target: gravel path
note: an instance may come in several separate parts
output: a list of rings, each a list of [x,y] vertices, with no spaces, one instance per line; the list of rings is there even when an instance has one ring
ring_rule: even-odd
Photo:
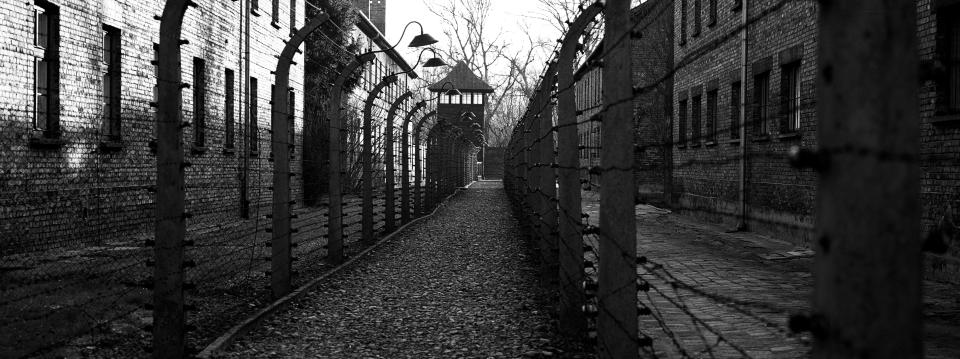
[[[414,225],[351,267],[337,274],[286,310],[267,320],[264,325],[241,338],[223,353],[223,357],[259,358],[268,357],[368,358],[491,358],[588,357],[566,347],[554,331],[550,310],[545,307],[543,295],[536,281],[536,270],[528,260],[500,182],[478,182],[452,199],[433,217]]]

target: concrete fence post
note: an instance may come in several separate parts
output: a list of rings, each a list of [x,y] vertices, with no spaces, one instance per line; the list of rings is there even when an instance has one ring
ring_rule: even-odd
[[[816,260],[814,266],[814,313],[807,326],[814,333],[814,358],[923,358],[922,329],[920,212],[919,121],[918,100],[916,2],[911,0],[849,0],[822,2],[817,71],[819,150],[807,156],[799,156],[799,162],[820,170],[817,213]]]
[[[599,358],[632,358],[638,355],[638,347],[636,237],[634,203],[635,183],[633,177],[633,111],[632,90],[631,41],[605,43],[604,52],[604,64],[602,71],[603,94],[601,168],[599,247],[598,318],[597,322]],[[630,10],[630,0],[607,0],[605,7],[605,39],[629,39],[631,27]]]

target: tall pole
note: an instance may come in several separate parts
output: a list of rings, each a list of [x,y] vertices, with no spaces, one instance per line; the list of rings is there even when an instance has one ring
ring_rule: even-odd
[[[570,26],[562,42],[557,64],[558,158],[558,187],[559,271],[558,275],[560,292],[559,309],[559,328],[564,335],[574,338],[584,338],[586,331],[586,320],[581,307],[587,302],[585,294],[579,284],[585,279],[582,246],[581,198],[578,168],[579,167],[578,150],[579,143],[576,110],[576,91],[574,91],[574,60],[579,42],[580,36],[586,27],[602,10],[602,5],[595,2],[584,10]]]
[[[271,290],[274,298],[280,298],[292,290],[291,264],[292,259],[291,242],[292,235],[290,205],[290,145],[289,141],[290,127],[289,119],[293,109],[289,109],[289,80],[290,68],[297,51],[308,35],[330,18],[325,14],[320,14],[309,21],[287,41],[278,58],[278,62],[275,72],[275,84],[272,95],[271,108],[272,149],[274,165],[273,182],[273,199],[271,251]]]
[[[158,50],[158,87],[156,121],[157,129],[157,153],[156,212],[154,253],[155,261],[153,291],[153,358],[181,358],[186,356],[186,329],[184,307],[184,244],[186,229],[184,178],[185,163],[183,153],[181,115],[181,59],[180,40],[183,19],[188,5],[187,0],[168,0],[165,5],[160,25],[160,36]]]
[[[385,138],[385,145],[384,149],[385,153],[384,160],[386,171],[385,182],[386,180],[385,193],[385,232],[392,232],[396,226],[396,222],[395,217],[396,213],[395,182],[395,156],[394,145],[396,141],[394,137],[394,119],[397,111],[404,102],[412,96],[413,92],[407,91],[399,96],[392,104],[387,114],[384,134]],[[407,141],[402,141],[405,146]]]
[[[397,77],[393,75],[384,78],[371,90],[365,102],[363,113],[363,139],[361,156],[362,172],[362,215],[361,220],[362,236],[362,240],[366,242],[370,242],[374,240],[373,181],[373,167],[372,148],[373,144],[372,135],[372,107],[375,100],[386,86],[396,83]]]
[[[605,61],[602,69],[603,103],[605,110],[602,115],[601,183],[600,200],[598,311],[598,346],[600,358],[635,358],[638,354],[638,348],[636,245],[636,233],[633,196],[635,184],[633,177],[633,136],[632,85],[630,27],[630,0],[608,0],[605,6],[606,27],[604,37],[608,40],[604,49]],[[612,39],[627,39],[617,43]]]
[[[413,115],[425,106],[425,101],[420,101],[408,112],[403,121],[403,125],[401,145],[402,177],[403,178],[401,190],[401,217],[402,223],[407,223],[412,219],[411,212],[411,180],[410,147],[412,142],[414,146],[418,146],[418,141],[410,141],[410,121]],[[420,151],[415,151],[418,155]]]
[[[556,161],[553,131],[553,116],[555,108],[553,95],[555,94],[556,74],[556,62],[552,61],[549,65],[542,84],[541,105],[543,109],[535,130],[539,139],[535,149],[538,153],[538,161],[540,165],[537,169],[539,183],[535,184],[540,190],[540,206],[538,210],[541,220],[540,235],[544,251],[544,283],[547,288],[552,291],[557,289],[559,267],[558,262],[558,232],[557,191],[556,172],[552,164]]]
[[[814,268],[814,358],[922,358],[922,327],[920,215],[919,120],[917,70],[916,2],[911,0],[849,0],[822,3],[817,75],[819,132],[816,168],[820,169],[817,220],[819,225],[816,243],[817,256]]]
[[[364,63],[372,61],[373,55],[367,53],[353,59],[336,78],[327,110],[329,125],[329,173],[328,190],[329,196],[328,215],[328,257],[333,264],[342,263],[344,258],[344,249],[342,225],[342,190],[341,179],[343,174],[341,141],[344,130],[343,125],[343,111],[342,104],[343,86],[352,73]]]

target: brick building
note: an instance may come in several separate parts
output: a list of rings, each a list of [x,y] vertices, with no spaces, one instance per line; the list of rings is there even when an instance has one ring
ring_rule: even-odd
[[[93,3],[57,0],[40,0],[0,5],[5,17],[0,32],[7,40],[0,43],[0,94],[0,144],[0,255],[118,243],[148,238],[154,225],[155,147],[155,45],[158,41],[159,21],[153,17],[163,12],[163,2],[139,0],[108,0]],[[182,78],[187,85],[182,95],[184,156],[191,165],[185,169],[186,207],[193,217],[188,223],[192,232],[216,229],[218,238],[239,238],[265,225],[262,220],[271,203],[272,170],[270,98],[276,57],[293,31],[304,24],[304,0],[231,1],[214,7],[187,10],[183,23]],[[292,174],[303,173],[303,141],[304,56],[298,52],[290,72]],[[411,69],[396,52],[380,53],[374,63],[363,70],[358,90],[345,99],[354,114],[361,107],[366,92],[384,75]],[[375,134],[382,138],[384,113],[394,98],[405,91],[408,77],[415,78],[414,72],[383,92],[374,102]],[[363,16],[351,32],[365,51],[384,47],[372,40],[380,34],[367,18]],[[305,192],[301,175],[291,182],[291,195],[299,209]],[[374,150],[382,157],[383,143]]]
[[[673,196],[675,208],[726,223],[732,227],[740,216],[740,187],[744,188],[745,224],[752,230],[774,234],[802,245],[808,245],[812,233],[818,175],[812,170],[791,168],[784,157],[791,146],[817,148],[816,86],[818,6],[815,2],[675,0],[675,110],[673,176]],[[923,224],[925,232],[939,225],[951,230],[957,221],[960,177],[957,173],[955,157],[960,144],[960,64],[959,58],[960,1],[918,0],[917,5],[918,44],[923,76],[920,80],[921,156],[921,195]],[[960,272],[960,251],[954,243],[948,243],[950,249],[946,255],[928,254],[928,273],[936,278],[954,280]],[[740,158],[745,158],[744,172],[740,172]],[[746,39],[742,38],[746,9]],[[744,99],[744,107],[737,106]]]
[[[817,178],[813,170],[797,170],[790,167],[783,156],[791,146],[816,147],[815,82],[818,8],[815,2],[675,0],[675,48],[674,105],[675,111],[673,171],[673,201],[676,207],[716,219],[729,220],[731,228],[739,214],[740,188],[744,188],[747,224],[754,229],[771,230],[807,244],[812,221]],[[744,18],[748,18],[745,40],[743,36]],[[740,158],[746,158],[742,173]],[[744,99],[746,107],[739,106]]]
[[[632,42],[633,86],[643,89],[634,100],[635,155],[635,180],[638,190],[637,197],[646,201],[663,202],[668,200],[671,171],[669,164],[672,148],[670,141],[673,83],[670,75],[673,63],[673,18],[669,11],[673,5],[673,0],[650,0],[631,8],[631,19],[638,31]],[[579,151],[579,164],[582,169],[600,165],[601,133],[600,121],[590,121],[602,108],[602,70],[597,65],[603,58],[603,42],[601,41],[574,74],[577,107],[578,134],[581,147]],[[583,169],[581,177],[585,179],[589,178],[591,188],[599,185],[599,177]]]
[[[960,173],[957,169],[957,155],[960,151],[960,1],[930,0],[919,0],[917,10],[920,59],[921,63],[920,101],[921,161],[921,201],[923,208],[924,227],[929,229],[942,222],[948,233],[956,237],[956,231],[950,230],[955,223],[960,223]],[[960,281],[960,247],[957,242],[948,242],[949,250],[945,255],[928,254],[927,258],[931,275],[938,278]]]
[[[103,243],[129,237],[129,232],[147,229],[153,225],[153,192],[156,168],[154,147],[155,45],[158,41],[159,21],[153,17],[162,13],[163,2],[136,0],[109,0],[94,2],[54,0],[33,0],[0,4],[4,18],[0,32],[6,40],[0,43],[0,79],[0,125],[3,129],[0,168],[0,250],[3,254],[87,243]],[[276,0],[255,2],[235,1],[185,13],[182,38],[189,42],[182,46],[183,81],[192,85],[183,91],[185,158],[194,165],[186,170],[187,209],[203,215],[237,217],[247,214],[250,204],[264,201],[267,195],[254,189],[268,179],[260,175],[267,167],[270,84],[276,57],[292,30],[303,24],[303,0]],[[302,127],[302,65],[291,68],[291,101],[294,105],[294,147],[299,140],[298,129]],[[249,20],[249,33],[240,25]],[[293,61],[302,63],[300,54]]]

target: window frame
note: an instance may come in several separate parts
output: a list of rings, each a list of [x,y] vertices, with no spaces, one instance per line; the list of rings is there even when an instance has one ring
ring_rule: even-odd
[[[250,157],[256,157],[259,153],[259,135],[258,96],[258,79],[255,77],[249,77],[248,83],[249,99],[248,114],[249,118],[247,138],[248,138],[248,149]]]
[[[794,133],[799,131],[801,126],[800,102],[801,100],[801,81],[800,77],[801,61],[794,61],[781,66],[781,117],[782,115],[781,130],[782,133]]]
[[[103,102],[104,108],[103,119],[106,130],[105,140],[111,142],[120,142],[122,133],[121,109],[122,77],[121,67],[122,55],[122,34],[120,29],[104,24],[103,29],[103,78]]]
[[[206,122],[207,118],[206,113],[207,104],[206,99],[207,92],[206,65],[206,60],[199,57],[193,57],[193,82],[192,86],[193,92],[193,121],[192,125],[193,133],[193,142],[194,150],[205,148],[206,142]]]
[[[693,26],[693,30],[691,33],[691,37],[697,37],[701,34],[702,30],[702,12],[703,8],[702,4],[703,0],[694,0],[694,14],[693,18],[694,22]]]
[[[686,146],[687,142],[687,138],[688,102],[688,98],[683,98],[678,101],[678,135],[677,142],[679,146]]]
[[[770,134],[769,123],[769,98],[770,76],[770,71],[768,70],[754,74],[753,112],[754,126],[757,136],[766,136]]]
[[[690,140],[693,145],[699,145],[701,141],[702,131],[702,94],[698,91],[696,94],[691,96],[691,109]]]
[[[938,68],[941,72],[936,81],[936,95],[934,115],[960,119],[960,4],[953,4],[936,8],[936,44],[935,61]]]
[[[36,0],[33,5],[34,16],[33,37],[33,83],[34,99],[32,103],[31,128],[40,134],[40,139],[44,140],[59,139],[61,135],[59,116],[59,29],[59,7],[45,0]],[[41,29],[45,29],[46,39],[45,44],[40,44],[40,37]],[[41,19],[46,22],[43,27],[40,23]]]
[[[707,110],[706,113],[706,123],[705,121],[706,134],[705,138],[708,143],[715,143],[716,139],[718,111],[719,93],[718,89],[713,89],[708,91],[707,90],[706,102],[707,102],[706,106]]]
[[[235,95],[235,74],[233,70],[229,68],[225,68],[224,73],[224,113],[225,129],[224,150],[234,151],[235,147],[235,108],[236,104]]]
[[[686,40],[687,34],[686,29],[688,20],[687,17],[687,0],[680,0],[680,31],[679,37],[680,35],[679,45],[682,46],[686,44]]]

